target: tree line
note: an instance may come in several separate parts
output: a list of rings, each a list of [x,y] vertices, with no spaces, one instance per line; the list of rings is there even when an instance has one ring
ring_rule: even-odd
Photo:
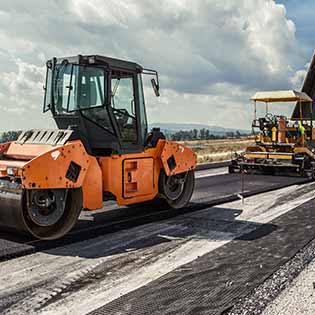
[[[211,134],[210,130],[204,128],[199,130],[195,129],[189,130],[187,131],[181,130],[177,132],[167,135],[169,139],[175,141],[179,141],[200,140],[211,140],[218,139],[237,138],[241,138],[242,136],[246,136],[246,134],[243,134],[238,131],[233,132],[233,131],[226,132],[221,135],[217,135]]]
[[[166,135],[169,140],[178,141],[201,140],[227,139],[228,138],[241,138],[242,136],[246,136],[246,134],[243,134],[238,131],[234,132],[232,131],[226,132],[221,135],[217,135],[211,134],[210,130],[204,128],[199,130],[195,129],[190,130],[186,131],[182,130],[174,133],[170,133]],[[0,143],[8,142],[17,140],[18,137],[21,133],[21,131],[9,131],[0,133]]]
[[[17,140],[19,136],[21,133],[21,131],[9,131],[1,133],[0,134],[0,143],[3,143]]]

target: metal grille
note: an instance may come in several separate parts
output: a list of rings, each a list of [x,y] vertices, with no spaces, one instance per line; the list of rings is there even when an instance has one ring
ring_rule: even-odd
[[[22,133],[19,137],[16,143],[21,144],[40,144],[57,145],[61,145],[65,144],[70,137],[73,132],[73,130],[30,130],[22,132]]]

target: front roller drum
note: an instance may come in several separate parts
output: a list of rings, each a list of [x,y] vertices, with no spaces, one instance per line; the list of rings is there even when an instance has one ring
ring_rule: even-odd
[[[51,190],[34,190],[6,191],[0,191],[0,224],[11,229],[28,233],[39,239],[51,240],[59,238],[65,235],[72,229],[76,222],[82,209],[82,189],[53,189]]]

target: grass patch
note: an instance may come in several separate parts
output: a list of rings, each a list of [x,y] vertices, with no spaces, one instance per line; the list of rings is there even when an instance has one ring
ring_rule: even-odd
[[[254,140],[246,138],[247,139],[234,139],[212,140],[207,140],[185,141],[182,142],[185,146],[190,147],[197,155],[198,163],[202,163],[217,162],[223,161],[230,160],[234,152],[238,152],[239,153],[245,150],[246,147],[254,143]]]

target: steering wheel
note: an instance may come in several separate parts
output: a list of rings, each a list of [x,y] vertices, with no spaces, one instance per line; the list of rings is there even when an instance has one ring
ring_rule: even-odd
[[[134,117],[130,115],[128,111],[126,109],[122,109],[112,108],[115,113],[116,118],[119,124],[123,127],[125,127],[127,125],[129,118],[135,119],[134,118]]]

